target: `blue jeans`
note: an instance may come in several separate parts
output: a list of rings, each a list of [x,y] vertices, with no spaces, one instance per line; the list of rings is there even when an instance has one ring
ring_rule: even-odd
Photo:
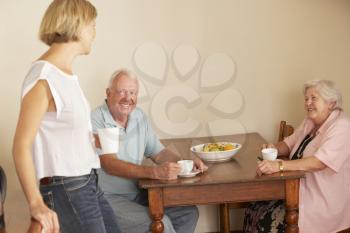
[[[142,190],[136,197],[134,195],[130,196],[126,195],[108,194],[105,195],[114,210],[119,225],[123,232],[130,233],[149,233],[152,221],[149,213],[147,192]],[[173,207],[165,208],[164,215],[162,220],[164,225],[164,233],[193,233],[195,230],[199,215],[198,210],[196,206],[183,206],[179,207]]]
[[[119,233],[121,232],[117,224],[116,218],[110,206],[98,185],[98,179],[94,169],[89,175],[74,177],[53,177],[49,185],[40,185],[40,191],[47,206],[57,213],[59,221],[61,233]]]

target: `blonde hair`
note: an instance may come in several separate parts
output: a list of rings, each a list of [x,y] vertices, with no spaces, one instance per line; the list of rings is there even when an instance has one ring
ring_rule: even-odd
[[[312,80],[305,83],[303,89],[303,94],[305,95],[308,88],[314,87],[318,92],[321,97],[326,101],[329,102],[335,102],[334,109],[342,109],[342,97],[341,93],[335,86],[334,82],[333,82],[329,80]]]
[[[89,1],[85,0],[54,0],[49,6],[46,11],[44,15],[40,26],[39,35],[40,40],[46,44],[50,46],[54,43],[63,43],[71,41],[79,41],[79,33],[82,26],[88,24],[97,17],[97,13],[96,9]]]

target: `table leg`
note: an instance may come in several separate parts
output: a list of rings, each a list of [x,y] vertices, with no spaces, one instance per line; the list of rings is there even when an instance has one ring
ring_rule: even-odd
[[[229,203],[224,203],[219,205],[220,211],[220,233],[228,233],[230,232],[230,228],[229,209]]]
[[[148,191],[149,209],[152,220],[151,229],[152,233],[163,233],[164,227],[162,220],[164,213],[163,200],[162,189],[160,188],[149,188]]]
[[[299,233],[298,223],[298,219],[299,195],[299,179],[296,179],[292,180],[286,180],[285,190],[286,196],[286,205],[285,203],[286,209],[286,213],[285,217],[286,223],[286,233]]]

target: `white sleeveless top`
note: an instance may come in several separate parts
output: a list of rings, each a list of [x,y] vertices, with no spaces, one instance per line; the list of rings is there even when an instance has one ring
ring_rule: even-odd
[[[22,98],[31,90],[38,80],[46,80],[51,91],[56,107],[57,112],[46,112],[41,120],[34,142],[32,150],[33,158],[35,166],[37,179],[49,176],[77,176],[89,174],[92,168],[100,168],[100,163],[94,148],[90,115],[90,107],[80,87],[77,76],[66,74],[55,66],[46,61],[36,61],[33,64],[24,81],[22,89]]]

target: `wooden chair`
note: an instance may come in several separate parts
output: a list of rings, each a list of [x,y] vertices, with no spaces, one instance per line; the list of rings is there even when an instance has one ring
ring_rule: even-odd
[[[247,202],[242,202],[240,203],[224,203],[219,205],[220,211],[219,216],[220,214],[220,232],[223,233],[229,233],[230,231],[230,209],[237,208],[246,208],[249,203]],[[287,125],[286,121],[281,121],[280,124],[279,130],[278,141],[281,141],[286,137],[290,135],[294,132],[294,128],[290,125]]]
[[[289,125],[286,124],[286,121],[281,121],[280,124],[278,140],[280,142],[281,140],[282,142],[284,138],[292,134],[293,134],[294,130],[293,126]]]

